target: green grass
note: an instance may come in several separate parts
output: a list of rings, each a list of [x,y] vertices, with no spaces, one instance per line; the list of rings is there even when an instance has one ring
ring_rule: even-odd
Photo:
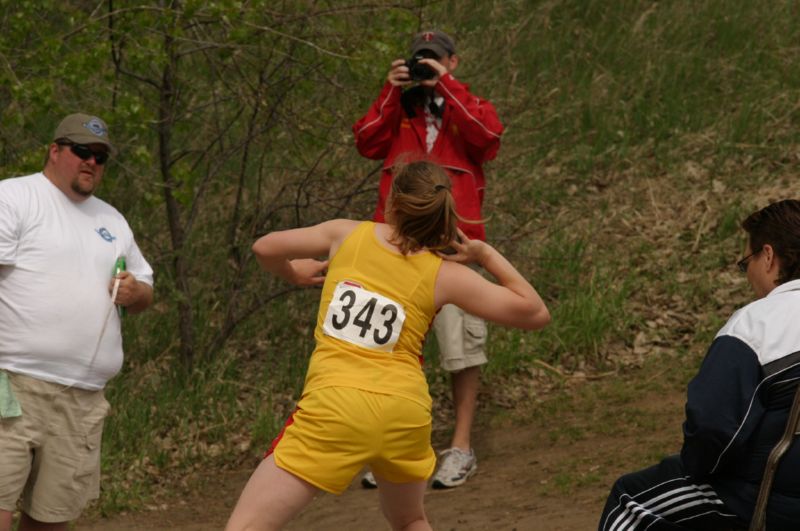
[[[188,375],[162,368],[129,372],[124,376],[116,379],[107,392],[107,398],[114,406],[113,414],[107,419],[104,434],[103,466],[108,484],[123,490],[125,494],[109,488],[109,495],[103,496],[100,511],[107,513],[138,506],[149,495],[154,482],[158,484],[199,462],[208,460],[225,461],[221,448],[229,443],[239,424],[237,407],[238,375],[232,364],[219,364]],[[129,463],[126,467],[118,466],[120,462]]]
[[[104,493],[97,508],[103,515],[140,507],[154,496],[161,496],[174,489],[169,485],[190,471],[202,468],[235,466],[244,459],[262,454],[282,427],[301,391],[313,340],[310,336],[315,316],[309,314],[303,319],[296,319],[297,307],[315,304],[320,291],[312,290],[275,302],[262,313],[270,318],[248,330],[255,334],[260,326],[270,332],[267,340],[229,349],[224,354],[188,370],[168,355],[129,360],[123,373],[109,383],[106,394],[114,410],[105,423],[103,450]],[[127,334],[136,330],[129,317],[125,324]]]

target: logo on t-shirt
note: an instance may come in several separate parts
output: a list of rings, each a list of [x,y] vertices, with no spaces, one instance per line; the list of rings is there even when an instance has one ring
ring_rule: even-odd
[[[117,238],[111,234],[105,227],[102,227],[98,229],[95,229],[98,234],[107,242],[111,242]]]

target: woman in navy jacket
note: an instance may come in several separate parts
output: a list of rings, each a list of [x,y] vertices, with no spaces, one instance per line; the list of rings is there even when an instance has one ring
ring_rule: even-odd
[[[752,515],[768,455],[782,434],[800,375],[800,201],[784,199],[748,216],[742,225],[749,237],[745,256],[739,263],[758,299],[734,313],[717,334],[697,374],[689,384],[683,446],[679,455],[666,458],[659,465],[624,476],[616,482],[606,504],[599,526],[600,531],[700,529],[704,530],[745,528]],[[767,507],[767,528],[771,530],[798,530],[800,524],[800,444],[793,444],[780,462]]]

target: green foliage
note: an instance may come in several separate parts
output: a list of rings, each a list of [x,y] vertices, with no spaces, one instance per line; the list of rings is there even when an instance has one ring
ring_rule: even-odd
[[[492,333],[490,348],[492,361],[488,372],[508,373],[536,359],[574,369],[588,362],[599,364],[605,359],[603,350],[610,340],[625,334],[629,319],[623,306],[630,290],[626,280],[615,279],[607,269],[596,265],[589,255],[587,242],[569,235],[565,230],[558,230],[547,236],[546,241],[535,256],[536,274],[531,277],[548,304],[552,318],[551,324],[541,332],[530,334],[515,330],[498,330]]]
[[[244,398],[241,383],[243,367],[231,359],[218,360],[189,375],[173,370],[164,358],[140,365],[131,366],[108,387],[107,398],[114,407],[113,414],[107,418],[104,434],[103,468],[107,477],[106,492],[101,500],[100,509],[105,514],[138,507],[152,495],[153,488],[164,488],[171,479],[202,464],[221,466],[238,461],[242,452],[250,452],[251,438],[241,435],[255,416],[256,436],[267,432],[274,437],[279,419],[275,418],[272,407],[271,386],[255,389],[252,396]],[[245,418],[239,414],[242,406],[254,414]],[[228,452],[234,447],[237,453]]]

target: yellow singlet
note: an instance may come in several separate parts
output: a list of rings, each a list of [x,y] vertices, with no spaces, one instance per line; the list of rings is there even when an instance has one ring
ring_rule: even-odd
[[[349,387],[407,398],[429,409],[431,401],[421,363],[421,349],[426,334],[435,315],[434,287],[441,261],[440,257],[428,252],[404,256],[385,247],[376,237],[374,222],[363,222],[344,241],[330,263],[323,288],[315,333],[316,347],[312,355],[306,379],[304,393],[331,386]]]

